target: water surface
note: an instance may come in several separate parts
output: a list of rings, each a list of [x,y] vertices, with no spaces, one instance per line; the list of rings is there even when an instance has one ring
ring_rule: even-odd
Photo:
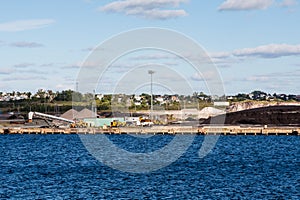
[[[25,199],[138,199],[150,198],[155,199],[300,199],[300,137],[294,136],[221,136],[213,151],[209,155],[202,159],[197,156],[204,136],[196,136],[193,144],[181,158],[168,167],[146,174],[137,174],[121,172],[110,168],[97,161],[86,149],[77,135],[0,135],[0,185],[0,198]],[[160,135],[146,139],[133,137],[126,135],[113,135],[108,137],[118,146],[132,152],[150,152],[160,148],[170,142],[173,136]]]

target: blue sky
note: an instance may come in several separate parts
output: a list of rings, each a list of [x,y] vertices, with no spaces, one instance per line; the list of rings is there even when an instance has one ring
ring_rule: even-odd
[[[216,65],[224,84],[225,93],[229,95],[244,92],[250,92],[254,90],[261,90],[271,93],[287,93],[300,94],[300,28],[299,24],[300,14],[300,1],[294,0],[218,0],[210,1],[188,0],[155,0],[151,1],[131,0],[114,1],[100,0],[47,1],[29,0],[21,1],[12,0],[1,2],[0,11],[0,50],[1,54],[0,67],[0,90],[8,92],[13,91],[36,91],[40,88],[49,89],[56,91],[66,89],[75,89],[75,84],[81,65],[94,47],[116,34],[133,29],[148,27],[154,27],[170,29],[177,31],[193,39],[203,47]],[[159,56],[160,52],[147,52],[147,63],[152,57],[157,62],[173,64],[175,59]],[[117,73],[123,73],[131,58],[119,60]],[[201,85],[196,76],[191,75],[191,82]],[[180,61],[175,65],[185,67]],[[103,92],[100,86],[97,92]],[[206,90],[200,87],[196,90]]]

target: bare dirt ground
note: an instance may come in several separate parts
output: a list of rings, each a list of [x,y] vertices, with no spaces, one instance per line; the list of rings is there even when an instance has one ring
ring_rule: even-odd
[[[214,121],[218,124],[235,125],[247,124],[254,125],[263,125],[286,126],[300,126],[300,106],[295,106],[289,105],[291,106],[272,106],[252,109],[235,112],[230,113],[226,113],[225,124],[223,119],[224,115],[214,117]],[[202,124],[210,124],[211,118],[208,119],[202,122]]]

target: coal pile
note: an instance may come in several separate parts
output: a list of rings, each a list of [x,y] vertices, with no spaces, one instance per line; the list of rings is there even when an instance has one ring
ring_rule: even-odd
[[[209,118],[200,123],[202,124],[210,124],[212,120],[214,124],[237,125],[264,125],[287,126],[300,126],[300,106],[268,106],[270,107],[265,107],[246,110],[236,112],[228,113],[221,115]],[[224,116],[225,114],[225,123],[224,120]]]

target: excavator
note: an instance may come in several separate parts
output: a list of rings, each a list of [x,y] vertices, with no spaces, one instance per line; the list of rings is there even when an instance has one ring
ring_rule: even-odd
[[[81,120],[70,124],[70,128],[87,128],[88,126],[89,125],[85,122]]]
[[[121,122],[118,120],[113,120],[110,125],[110,127],[121,127],[126,125],[126,122]]]
[[[139,119],[139,123],[136,125],[141,126],[153,126],[154,124],[151,119],[140,117]]]

